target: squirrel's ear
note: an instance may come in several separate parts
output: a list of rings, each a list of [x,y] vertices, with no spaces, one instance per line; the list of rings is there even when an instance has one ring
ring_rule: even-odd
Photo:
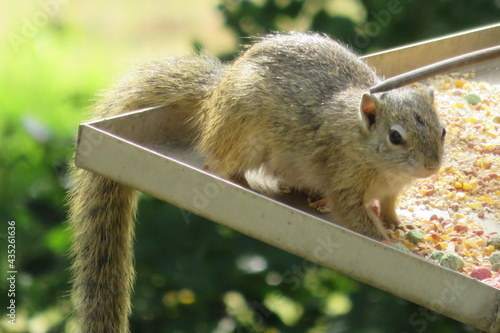
[[[428,88],[427,91],[428,96],[429,96],[431,101],[433,102],[434,100],[434,88]]]
[[[375,96],[365,93],[362,97],[360,108],[360,113],[363,125],[363,129],[367,134],[376,122],[377,113],[376,100]]]

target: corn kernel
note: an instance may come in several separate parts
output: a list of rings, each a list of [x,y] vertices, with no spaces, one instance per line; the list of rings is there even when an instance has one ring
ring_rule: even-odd
[[[424,239],[426,239],[424,240],[430,242],[434,243],[438,243],[438,240],[436,240],[430,236],[428,235],[426,235]]]
[[[443,242],[439,242],[438,244],[441,248],[442,249],[444,250],[445,249],[448,247],[448,243]]]
[[[495,247],[491,245],[488,246],[484,248],[485,255],[489,256],[492,252],[493,253],[494,250],[495,252]]]
[[[480,202],[475,202],[477,203],[468,204],[469,207],[475,210],[483,208],[482,207],[482,203]]]
[[[498,134],[497,134],[491,130],[489,131],[488,131],[485,133],[489,135],[493,138],[497,138],[498,136]]]
[[[479,82],[477,86],[479,89],[489,91],[487,92],[491,91],[491,87],[488,83],[484,82]]]
[[[470,184],[464,182],[462,185],[462,188],[466,191],[468,191],[472,189],[472,185],[471,187]]]
[[[466,247],[471,248],[478,250],[479,248],[478,244],[474,241],[470,239],[469,239],[464,242]]]
[[[491,198],[484,196],[483,196],[479,199],[485,202],[492,203],[494,203],[494,199],[493,201]]]
[[[476,118],[472,117],[469,117],[465,118],[466,121],[471,123],[475,123],[474,124],[478,122],[479,120]]]

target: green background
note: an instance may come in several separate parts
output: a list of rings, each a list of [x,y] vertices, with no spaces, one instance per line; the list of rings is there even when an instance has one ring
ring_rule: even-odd
[[[109,85],[121,70],[126,58],[137,56],[132,50],[142,47],[140,34],[122,39],[130,52],[110,52],[114,40],[92,41],[99,31],[89,34],[76,18],[82,17],[87,27],[95,26],[91,15],[65,14],[64,5],[69,2],[40,2],[24,13],[27,2],[1,1],[9,24],[0,25],[3,37],[0,46],[0,224],[1,253],[7,253],[7,221],[16,220],[17,326],[9,327],[1,310],[0,331],[27,332],[63,332],[67,326],[71,308],[68,295],[70,283],[65,197],[68,188],[67,169],[73,149],[78,124],[89,117],[88,110],[97,91]],[[461,332],[471,332],[475,330],[413,304],[240,234],[150,197],[143,196],[139,208],[135,249],[137,274],[131,322],[133,332]],[[498,22],[500,7],[499,1],[477,0],[473,1],[459,0],[383,1],[379,0],[307,1],[282,0],[278,1],[224,1],[214,8],[239,45],[248,41],[247,37],[289,28],[325,32],[343,41],[362,54],[445,35]],[[105,11],[97,4],[98,18],[113,17],[117,5],[124,14],[138,7],[132,1],[110,2]],[[0,291],[3,309],[7,306],[6,255],[0,255],[2,265]],[[195,53],[206,49],[205,43],[200,38],[185,36]],[[230,60],[238,49],[233,47],[214,54]],[[48,13],[48,20],[35,16],[41,9]],[[157,34],[172,27],[160,25],[153,30]],[[154,43],[168,45],[169,41],[160,39]],[[191,1],[193,14],[197,10],[196,1]],[[395,271],[399,267],[385,267]]]

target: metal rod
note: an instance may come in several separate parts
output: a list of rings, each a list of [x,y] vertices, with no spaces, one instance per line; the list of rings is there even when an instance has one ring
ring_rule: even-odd
[[[448,59],[426,66],[389,78],[370,88],[370,93],[378,93],[387,91],[407,85],[433,76],[451,71],[455,69],[474,64],[494,59],[500,56],[500,45],[493,47],[484,49]]]

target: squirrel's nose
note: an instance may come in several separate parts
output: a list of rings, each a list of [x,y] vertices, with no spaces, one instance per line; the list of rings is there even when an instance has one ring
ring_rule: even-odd
[[[442,163],[438,160],[434,161],[426,161],[424,164],[425,169],[431,172],[437,172],[439,169],[441,164]]]

